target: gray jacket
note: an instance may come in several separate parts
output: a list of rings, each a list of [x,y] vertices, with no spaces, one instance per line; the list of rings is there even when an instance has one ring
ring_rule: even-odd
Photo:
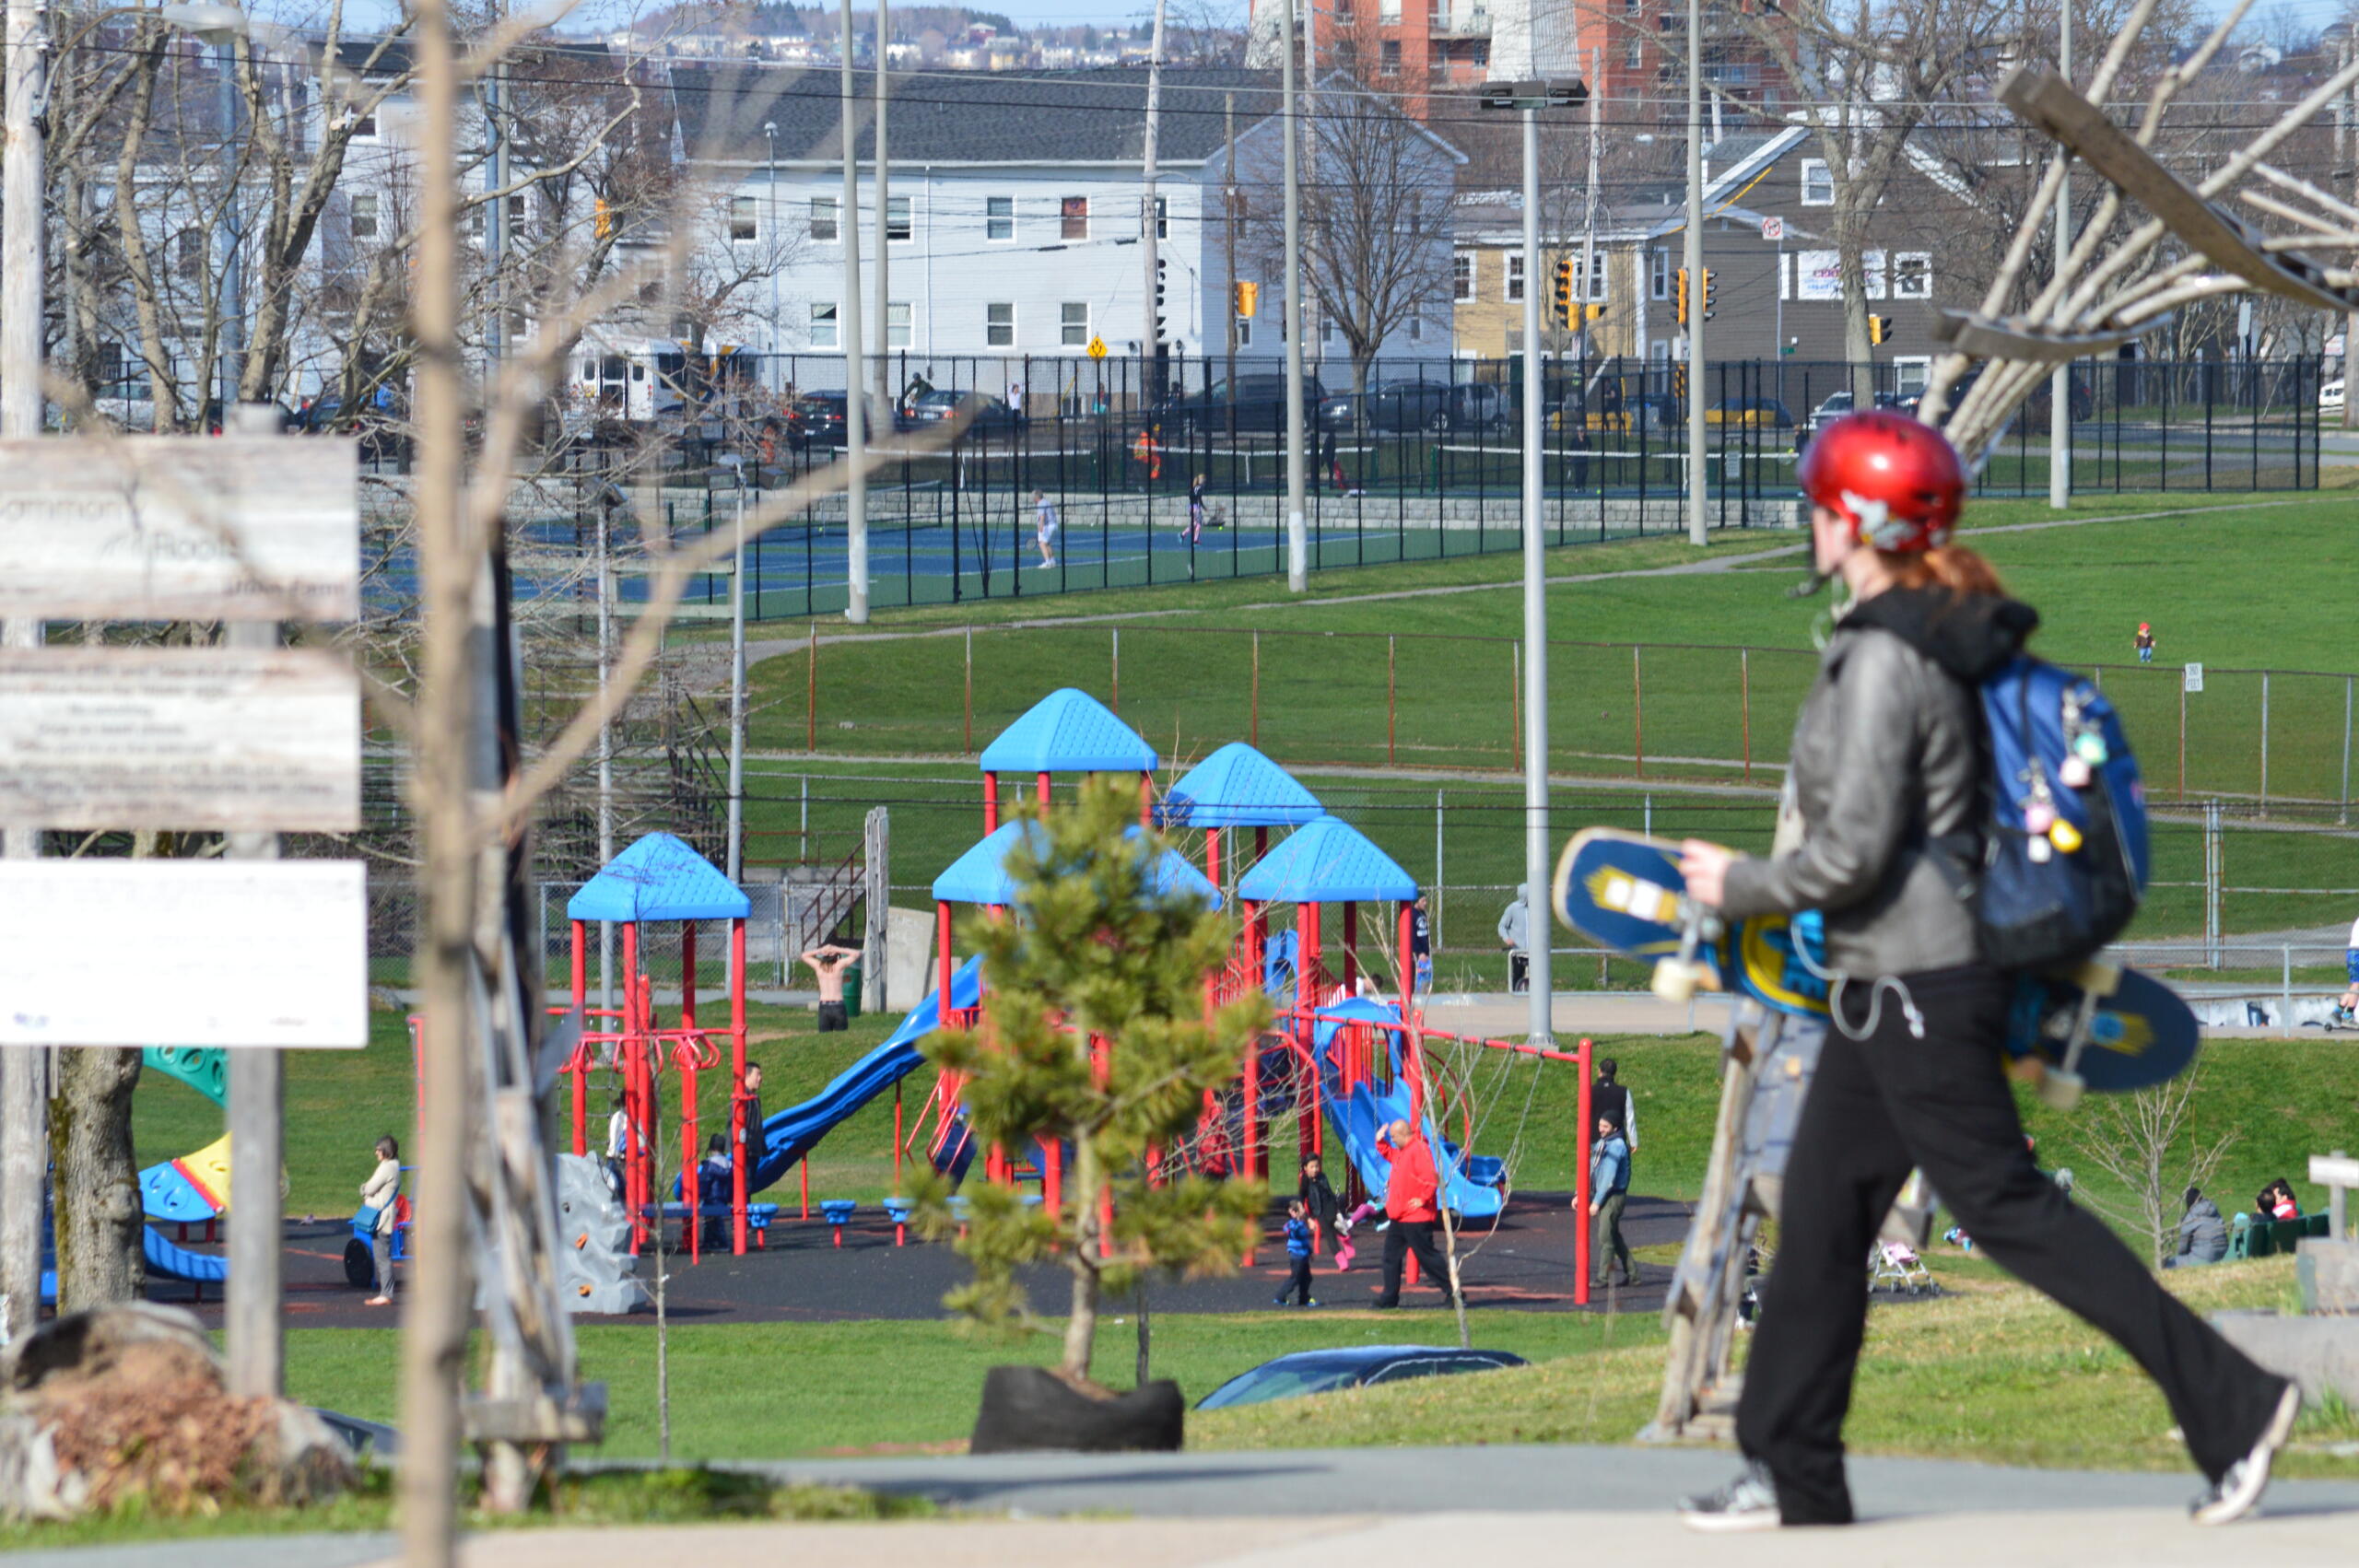
[[[1832,635],[1795,729],[1787,790],[1802,832],[1798,845],[1769,859],[1741,858],[1729,869],[1722,908],[1731,918],[1824,910],[1829,967],[1861,979],[1964,965],[1978,957],[1974,902],[1981,851],[1983,742],[1978,695],[1969,685],[2013,657],[2036,618],[2025,606],[1998,599],[1955,599],[1942,591],[1892,590],[1854,606]]]
[[[2230,1245],[2227,1227],[2216,1205],[2209,1198],[2199,1198],[2187,1211],[2179,1223],[2177,1258],[2182,1264],[2205,1264],[2218,1262],[2226,1256]]]

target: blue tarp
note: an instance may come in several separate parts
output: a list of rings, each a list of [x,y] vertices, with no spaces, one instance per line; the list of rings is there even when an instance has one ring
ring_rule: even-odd
[[[1336,817],[1323,816],[1301,827],[1275,847],[1238,883],[1239,897],[1262,903],[1308,903],[1409,901],[1418,890],[1413,878],[1358,831]]]
[[[1166,825],[1207,828],[1306,825],[1324,813],[1320,802],[1287,772],[1246,743],[1232,742],[1217,749],[1195,766],[1166,794],[1160,809]]]
[[[1093,772],[1144,772],[1158,766],[1158,755],[1140,735],[1099,702],[1075,688],[1062,688],[1046,696],[992,742],[982,752],[978,766],[985,773]]]
[[[748,896],[680,838],[666,833],[651,833],[633,843],[574,895],[568,904],[568,917],[575,920],[628,922],[746,918],[750,909]]]
[[[1003,825],[972,847],[941,874],[933,884],[932,895],[936,901],[989,906],[1012,904],[1015,900],[1015,884],[1005,867],[1006,857],[1026,832],[1040,832],[1037,824],[1012,822]],[[1210,882],[1175,851],[1166,849],[1156,867],[1156,890],[1165,893],[1193,893],[1219,908],[1222,897]],[[1129,833],[1134,837],[1139,830],[1133,826]]]

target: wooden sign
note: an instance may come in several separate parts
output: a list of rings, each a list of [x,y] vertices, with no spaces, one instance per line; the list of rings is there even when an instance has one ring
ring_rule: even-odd
[[[354,619],[359,612],[357,442],[330,438],[50,437],[0,441],[0,618],[166,620],[171,619],[327,621]]]
[[[78,860],[0,861],[0,1046],[174,1044],[197,1047],[362,1047],[369,1036],[365,870],[358,861]]]
[[[73,829],[100,828],[351,831],[360,826],[360,701],[358,679],[345,659],[320,651],[217,648],[112,648],[73,645],[0,650],[0,820]]]

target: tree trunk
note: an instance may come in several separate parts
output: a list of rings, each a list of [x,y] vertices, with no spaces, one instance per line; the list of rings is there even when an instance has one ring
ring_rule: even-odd
[[[1864,264],[1864,215],[1847,207],[1838,209],[1834,226],[1838,252],[1838,267],[1842,283],[1845,351],[1855,412],[1873,409],[1875,386],[1868,321],[1869,311]]]
[[[60,1083],[52,1106],[51,1140],[54,1173],[56,1270],[60,1314],[133,1301],[140,1295],[144,1265],[140,1232],[143,1215],[131,1127],[132,1094],[141,1072],[142,1054],[136,1047],[71,1047],[61,1052]]]
[[[1100,1284],[1097,1268],[1099,1193],[1104,1176],[1090,1138],[1086,1134],[1074,1139],[1075,1158],[1072,1184],[1064,1200],[1074,1206],[1075,1228],[1073,1249],[1067,1260],[1074,1281],[1060,1369],[1067,1380],[1077,1384],[1088,1382],[1099,1303]]]

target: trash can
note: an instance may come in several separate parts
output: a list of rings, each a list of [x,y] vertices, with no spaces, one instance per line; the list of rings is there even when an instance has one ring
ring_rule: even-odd
[[[844,1000],[847,1020],[862,1016],[863,965],[855,961],[843,971]]]

